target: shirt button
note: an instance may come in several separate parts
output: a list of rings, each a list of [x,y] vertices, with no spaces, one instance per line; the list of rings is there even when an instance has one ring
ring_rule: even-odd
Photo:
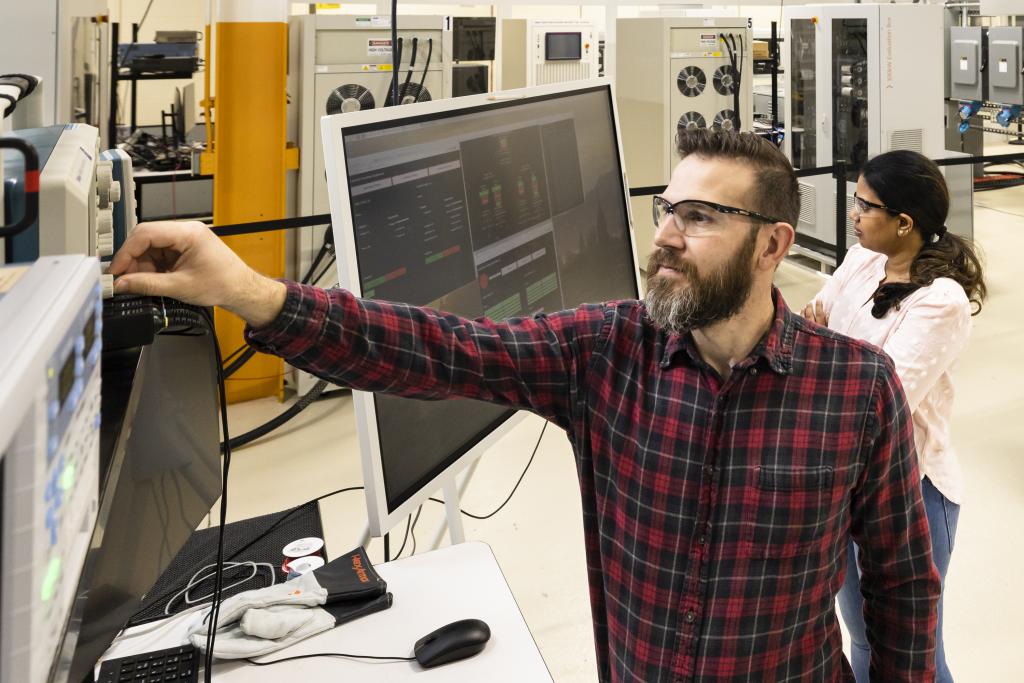
[[[714,470],[712,465],[708,464],[705,464],[702,469],[704,474],[710,477],[713,474]]]
[[[685,613],[684,618],[687,623],[694,623],[696,616],[695,614],[691,609]]]
[[[750,375],[756,377],[758,374],[758,369],[756,368],[751,368],[750,373]]]

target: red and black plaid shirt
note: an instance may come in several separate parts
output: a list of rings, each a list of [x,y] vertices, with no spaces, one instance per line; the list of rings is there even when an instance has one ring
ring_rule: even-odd
[[[501,322],[473,321],[420,308],[358,299],[347,293],[289,284],[283,312],[271,326],[248,334],[251,343],[321,377],[359,389],[428,400],[456,396],[486,400],[535,412],[567,431],[578,462],[599,673],[602,681],[853,681],[852,673],[843,655],[834,599],[844,579],[848,532],[858,542],[874,681],[931,681],[939,578],[932,564],[909,413],[891,361],[873,346],[838,335],[792,314],[776,291],[776,317],[769,333],[725,382],[702,360],[690,336],[668,335],[652,326],[637,300],[589,306],[550,315]]]

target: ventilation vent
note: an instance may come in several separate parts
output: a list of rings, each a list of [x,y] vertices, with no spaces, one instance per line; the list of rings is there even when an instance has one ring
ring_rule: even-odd
[[[718,68],[713,75],[713,81],[714,89],[721,95],[731,95],[736,91],[737,85],[737,81],[736,72],[731,65],[725,65]]]
[[[701,94],[705,88],[707,80],[704,71],[696,66],[687,66],[678,73],[676,81],[678,90],[685,96],[690,97],[695,97]]]
[[[398,104],[412,104],[416,102],[430,102],[430,91],[416,83],[411,82],[398,85]],[[388,91],[385,106],[391,106],[391,91],[389,87]]]
[[[332,91],[328,98],[326,105],[326,114],[331,115],[356,111],[374,109],[376,105],[373,95],[368,89],[361,85],[355,84],[345,84]]]
[[[911,150],[919,153],[923,153],[923,131],[920,129],[910,129],[908,130],[893,131],[890,136],[890,140],[889,151],[896,150]]]
[[[716,114],[712,123],[713,130],[735,131],[739,131],[738,118],[735,112],[730,109],[724,109]]]
[[[814,186],[802,183],[799,183],[800,201],[800,209],[799,222],[811,226],[816,226],[816,191]]]
[[[535,85],[566,82],[592,78],[590,62],[572,62],[549,62],[537,64],[535,68]]]
[[[683,114],[677,123],[677,129],[681,131],[686,130],[701,129],[706,128],[706,121],[700,113],[695,111],[691,111]]]

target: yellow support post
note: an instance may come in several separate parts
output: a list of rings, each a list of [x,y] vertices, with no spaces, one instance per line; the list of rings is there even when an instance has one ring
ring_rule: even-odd
[[[281,0],[221,0],[216,29],[216,122],[214,130],[214,224],[220,225],[281,218],[285,216],[287,22],[289,4]],[[231,403],[269,396],[283,397],[283,362],[275,357],[257,354],[227,381],[227,399]],[[269,277],[283,277],[285,265],[285,238],[282,231],[225,238],[225,242],[253,268]],[[238,317],[218,308],[214,317],[222,351],[226,354],[242,345],[244,324]]]

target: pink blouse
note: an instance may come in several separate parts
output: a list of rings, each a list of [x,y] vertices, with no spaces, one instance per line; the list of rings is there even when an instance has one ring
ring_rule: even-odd
[[[928,476],[937,489],[950,501],[960,504],[964,493],[963,475],[953,447],[950,430],[954,394],[953,373],[957,360],[967,344],[972,326],[970,303],[962,286],[950,278],[938,278],[930,286],[919,288],[879,320],[871,315],[873,294],[885,276],[886,256],[856,245],[849,250],[845,260],[811,303],[821,301],[828,318],[828,328],[843,334],[867,341],[883,349],[892,359],[904,388],[912,415],[921,476]]]

